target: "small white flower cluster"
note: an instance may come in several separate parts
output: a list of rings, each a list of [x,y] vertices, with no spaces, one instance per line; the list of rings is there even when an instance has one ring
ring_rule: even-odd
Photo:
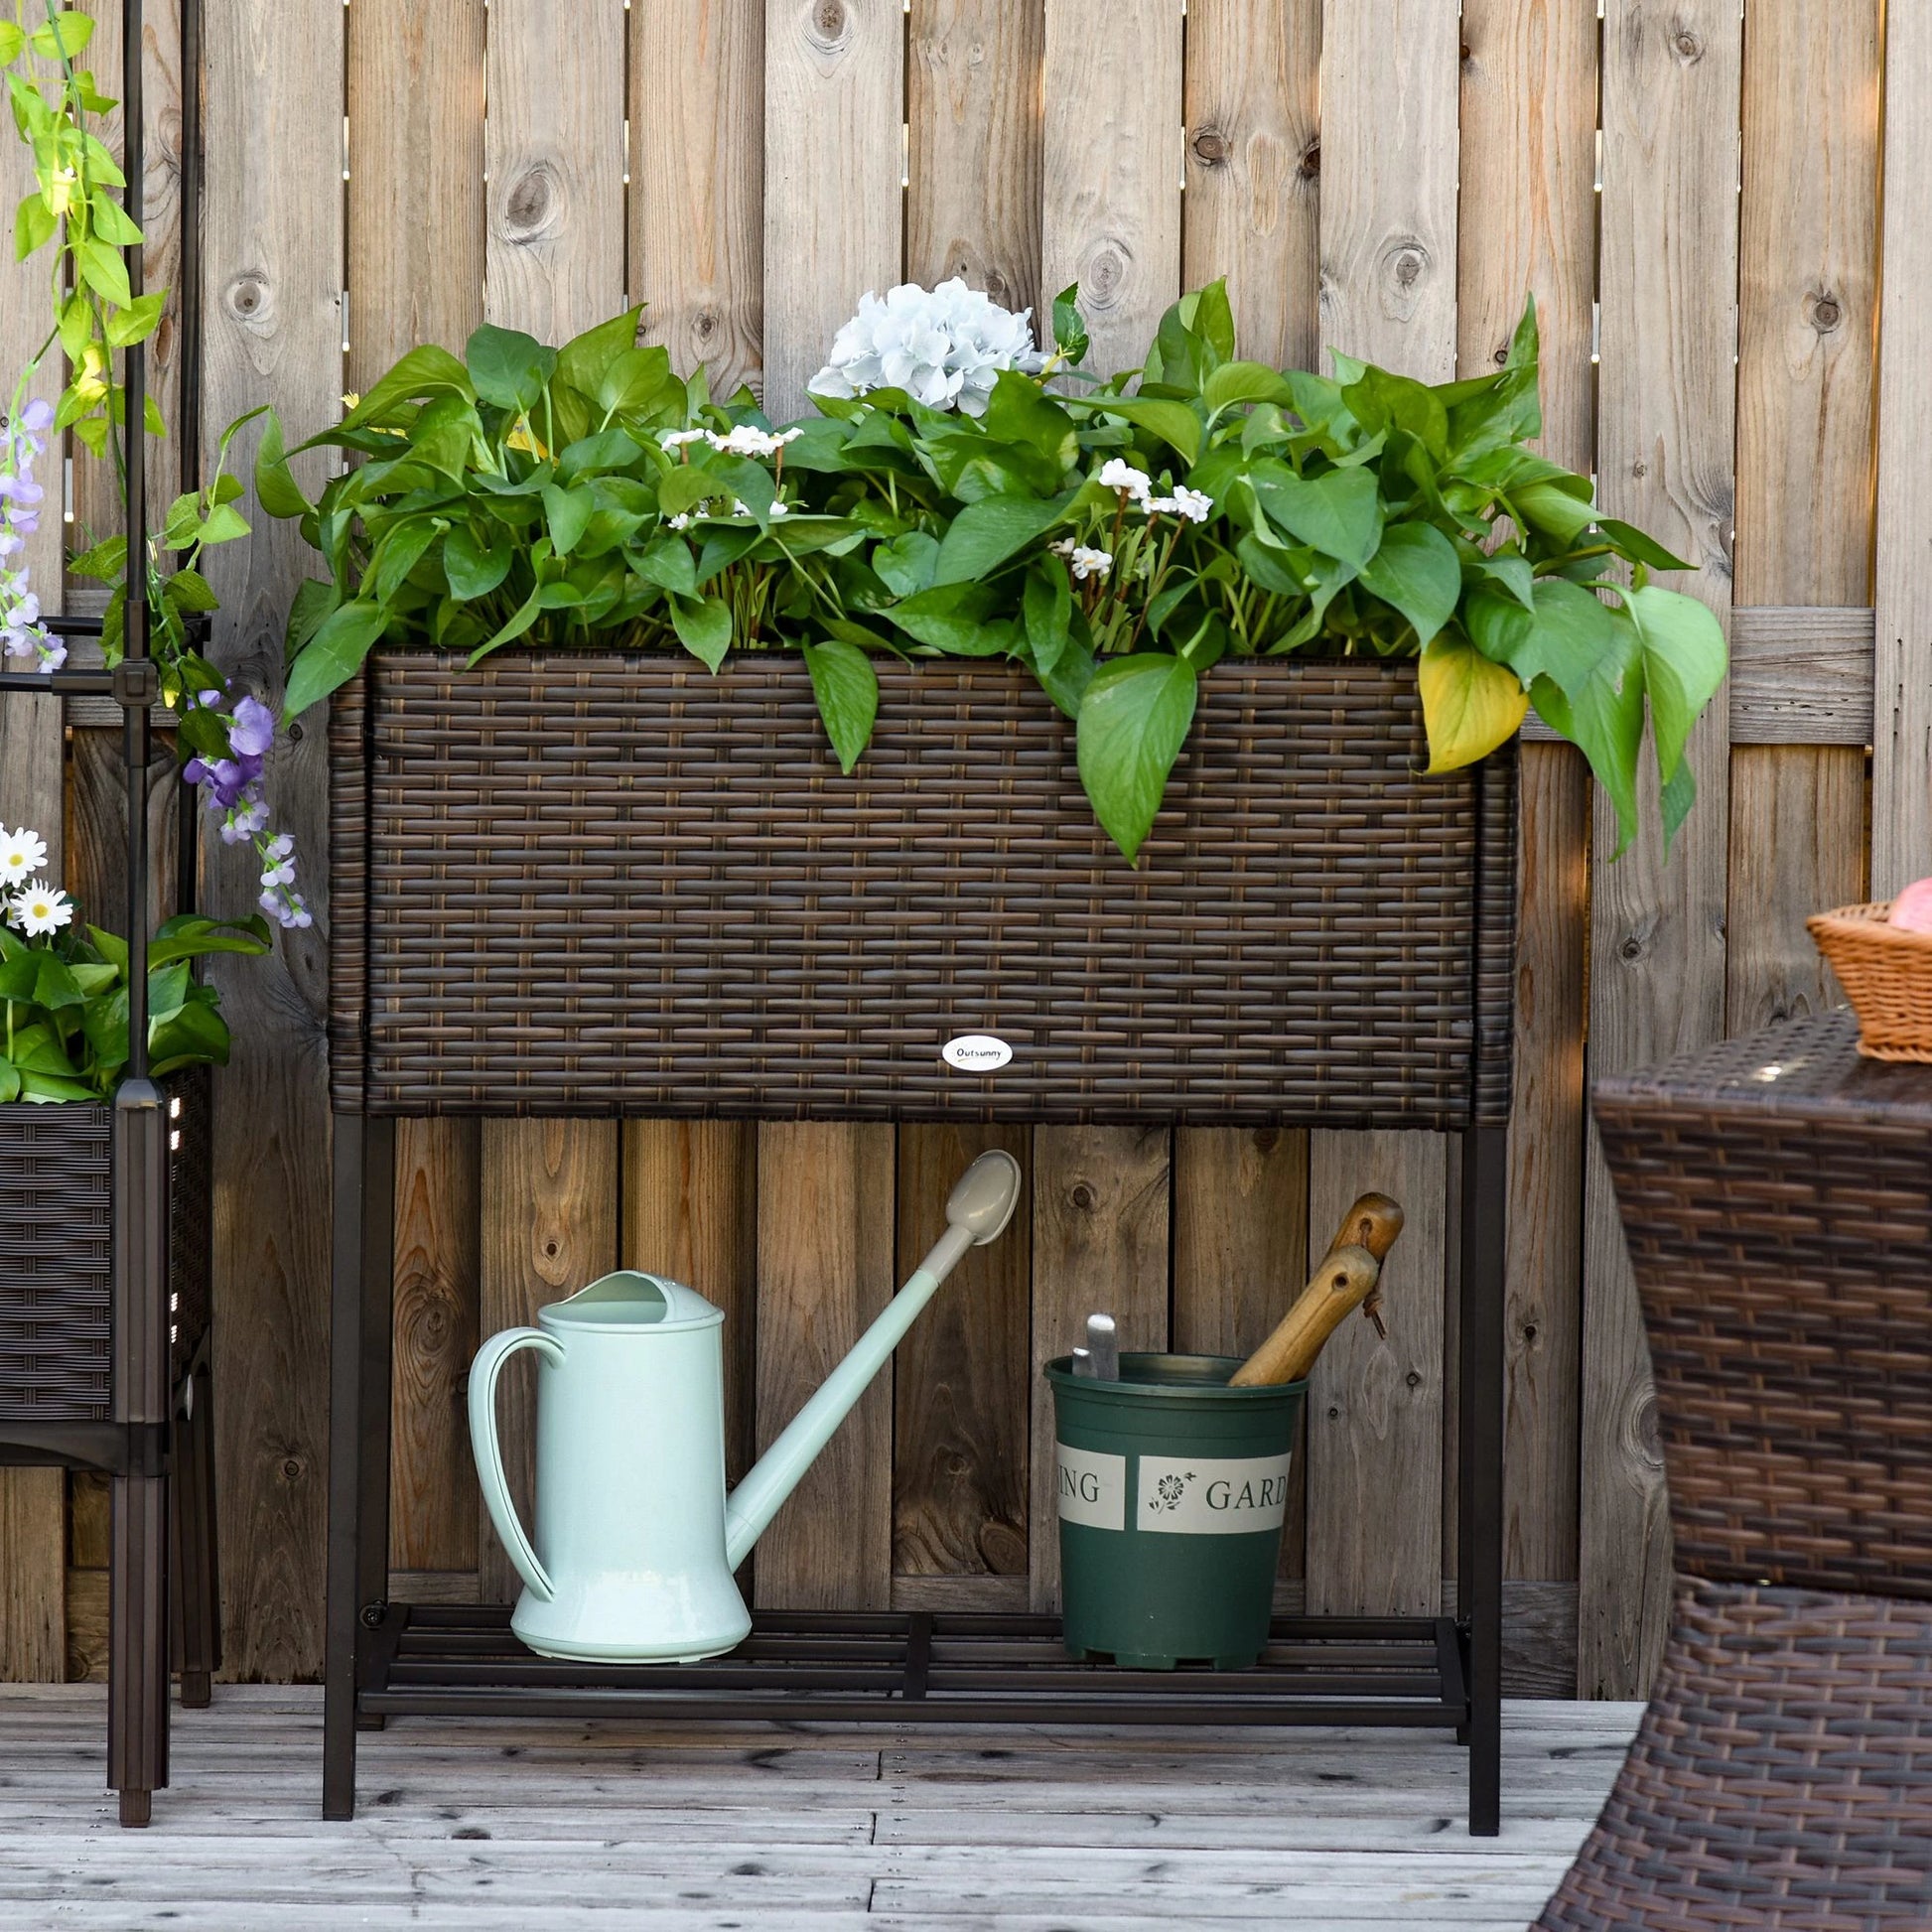
[[[1094,577],[1103,582],[1109,577],[1113,562],[1113,554],[1101,549],[1079,545],[1069,537],[1051,546],[1054,552],[1067,559],[1072,576],[1082,582]]]
[[[737,425],[723,435],[708,429],[696,428],[665,433],[660,439],[661,446],[669,452],[702,441],[716,452],[758,459],[767,459],[780,456],[784,448],[803,434],[803,428],[797,426],[778,432],[764,432],[752,425]]]
[[[5,916],[31,936],[49,934],[69,924],[73,916],[73,904],[63,891],[35,877],[48,858],[48,848],[43,837],[31,829],[21,828],[0,835],[0,882],[12,890],[0,897]]]
[[[1118,458],[1108,460],[1099,473],[1098,481],[1103,486],[1117,489],[1146,515],[1168,514],[1196,523],[1204,523],[1212,512],[1213,500],[1207,493],[1179,484],[1171,495],[1155,496],[1152,492],[1152,481],[1148,474]]]
[[[54,423],[54,409],[39,397],[0,425],[0,559],[14,558],[25,548],[25,538],[37,531],[44,490],[33,481],[33,463],[46,449],[45,439]],[[0,572],[0,645],[9,660],[31,660],[35,669],[50,673],[66,662],[66,643],[49,631],[42,620],[39,598],[30,588],[25,568]]]
[[[932,409],[956,408],[976,418],[984,413],[1001,369],[1037,373],[1045,363],[1033,339],[1030,309],[1012,313],[955,277],[930,291],[911,283],[891,287],[884,299],[869,290],[854,317],[837,332],[828,362],[808,384],[812,394],[853,399],[881,387],[899,388]]]
[[[687,530],[694,521],[694,515],[707,515],[712,513],[702,512],[680,512],[667,519],[667,527],[675,531]],[[790,514],[790,505],[779,497],[773,500],[768,513],[773,520],[778,519]],[[756,513],[741,499],[734,499],[731,515],[735,517],[751,517]]]

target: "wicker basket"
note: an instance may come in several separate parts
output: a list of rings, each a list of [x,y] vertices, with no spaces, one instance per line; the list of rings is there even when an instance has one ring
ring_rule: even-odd
[[[338,1112],[696,1116],[1367,1124],[1452,1129],[1507,1115],[1514,899],[1514,748],[1477,768],[1430,778],[1413,664],[1261,660],[1221,666],[1203,686],[1197,726],[1137,871],[1113,851],[1079,788],[1071,727],[1032,681],[999,664],[887,665],[874,744],[850,777],[830,758],[803,663],[781,653],[738,659],[715,677],[685,659],[585,652],[501,656],[475,673],[447,653],[383,648],[332,707],[332,1079]],[[939,1049],[963,1035],[995,1035],[1013,1049],[997,1074],[956,1071]]]
[[[0,1424],[99,1423],[110,1419],[112,1399],[112,1109],[104,1104],[0,1104],[0,1225],[8,1229],[5,1259],[0,1265]],[[170,1103],[170,1323],[175,1374],[185,1371],[208,1324],[210,1252],[210,1079],[203,1067],[166,1082]]]
[[[1859,1052],[1882,1060],[1932,1063],[1932,935],[1887,924],[1890,901],[1849,905],[1807,920],[1813,939],[1843,984],[1860,1023]]]

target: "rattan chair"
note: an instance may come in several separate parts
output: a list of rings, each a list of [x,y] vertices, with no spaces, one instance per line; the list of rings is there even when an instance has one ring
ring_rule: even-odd
[[[1597,1825],[1538,1925],[1552,1932],[1709,1931],[1740,1927],[1836,1932],[1932,1924],[1932,1071],[1862,1060],[1848,1013],[1794,1022],[1596,1089],[1594,1101],[1640,1292],[1655,1372],[1680,1586],[1667,1653],[1633,1749]]]

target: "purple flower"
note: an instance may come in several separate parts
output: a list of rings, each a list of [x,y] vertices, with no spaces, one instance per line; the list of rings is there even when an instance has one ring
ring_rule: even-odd
[[[207,760],[197,757],[184,767],[184,776],[189,783],[207,787],[208,794],[207,802],[209,810],[232,811],[261,775],[262,761],[259,757]]]
[[[52,404],[44,398],[35,398],[27,403],[19,419],[21,427],[33,435],[44,434],[53,426],[55,410]]]
[[[275,716],[268,708],[252,697],[244,696],[235,707],[228,731],[230,750],[240,758],[258,759],[268,752],[274,742]]]

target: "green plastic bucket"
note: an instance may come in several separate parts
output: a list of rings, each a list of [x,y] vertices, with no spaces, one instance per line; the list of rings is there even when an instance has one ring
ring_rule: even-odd
[[[1251,1667],[1267,1646],[1295,1434],[1307,1383],[1235,1389],[1226,1384],[1241,1362],[1218,1356],[1126,1353],[1117,1383],[1074,1376],[1068,1356],[1045,1365],[1055,1399],[1057,1481],[1065,1646],[1072,1655],[1105,1657],[1126,1668],[1172,1669],[1183,1661],[1203,1661],[1223,1670]]]

